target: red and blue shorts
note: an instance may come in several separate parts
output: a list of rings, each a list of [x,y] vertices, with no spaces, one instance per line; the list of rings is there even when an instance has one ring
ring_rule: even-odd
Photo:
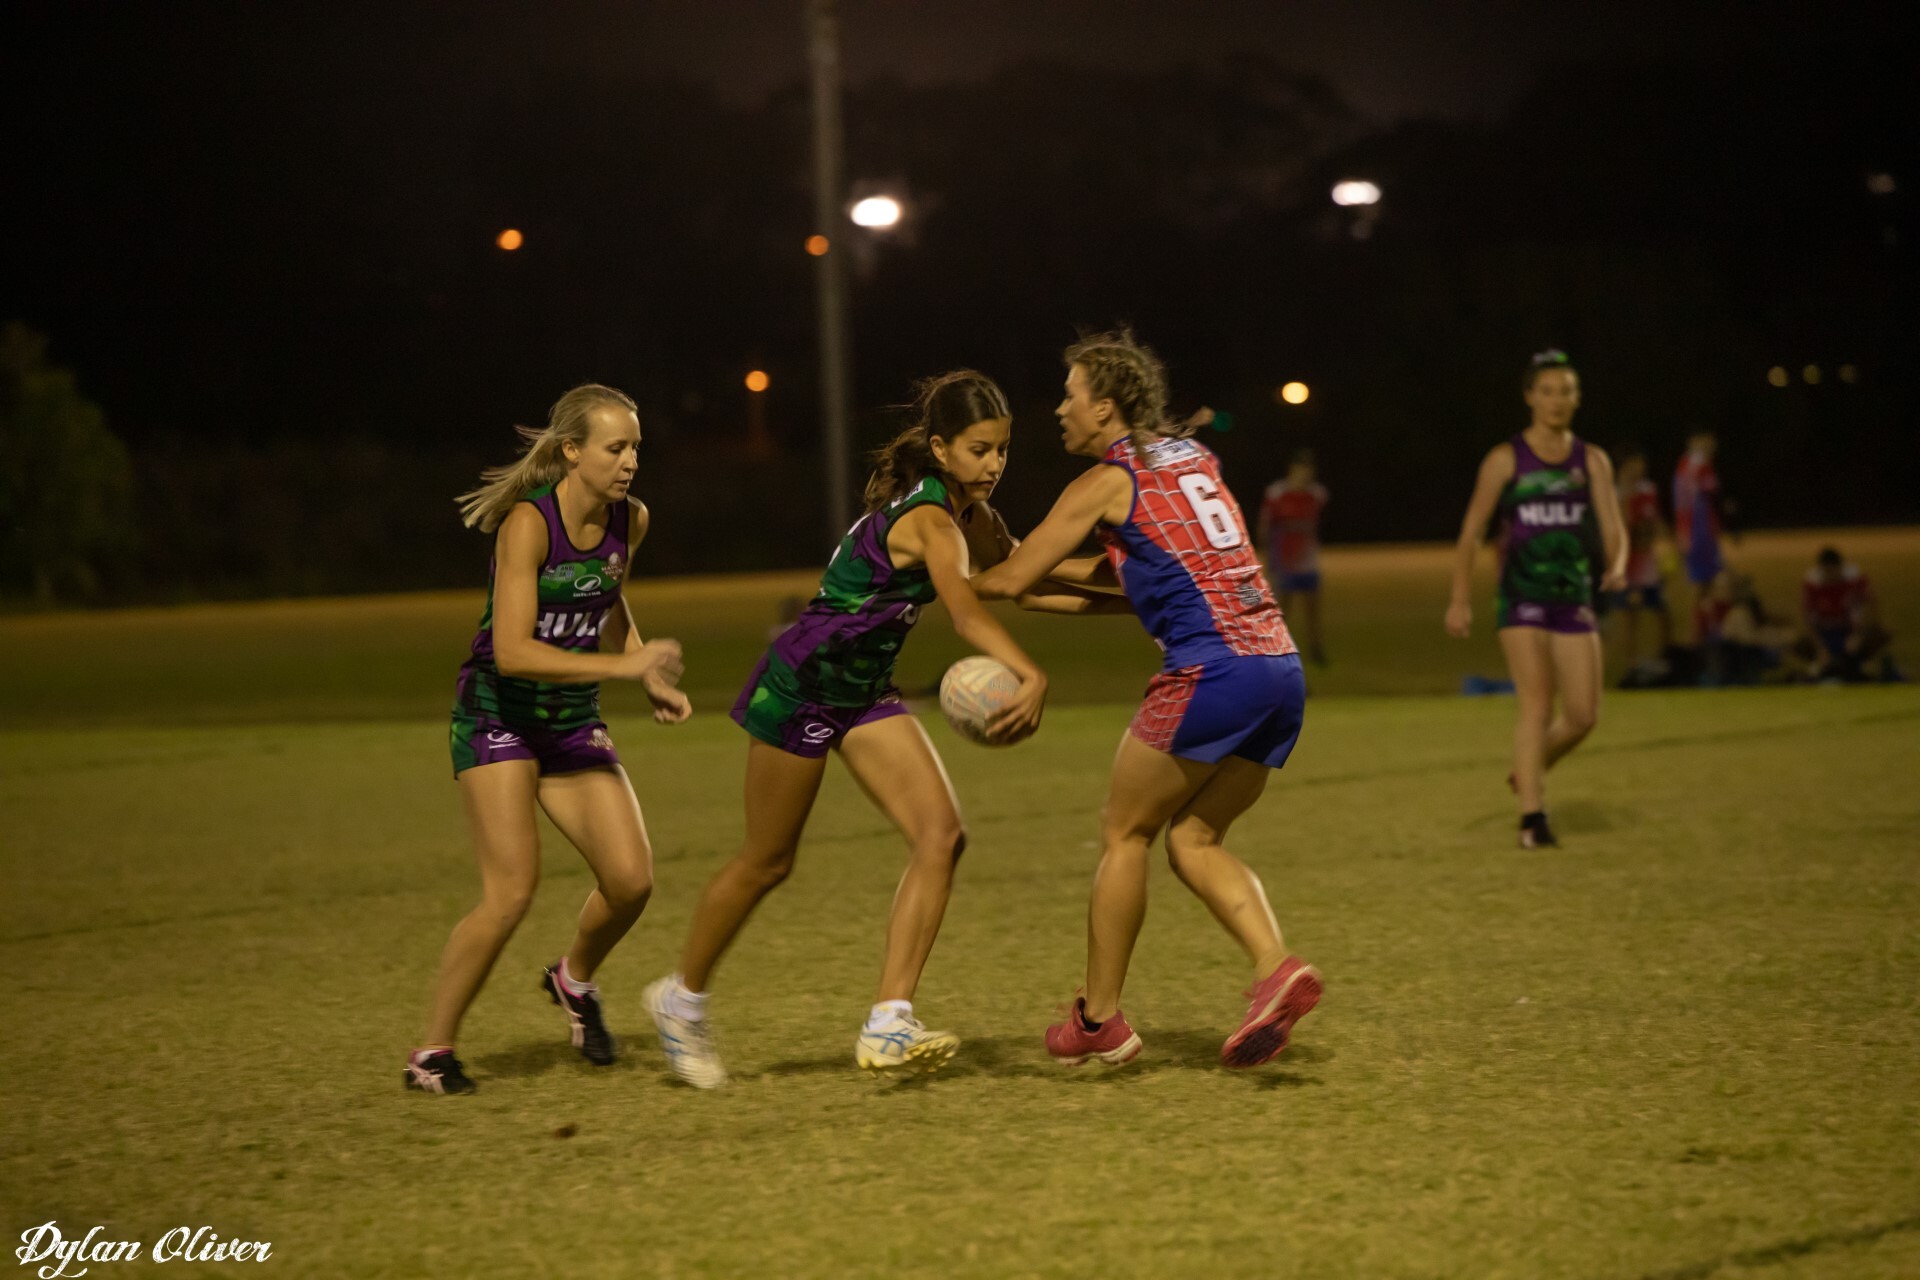
[[[1128,731],[1145,745],[1176,757],[1215,764],[1231,756],[1252,760],[1277,769],[1284,765],[1300,734],[1307,691],[1298,654],[1237,656],[1164,671],[1154,677]]]

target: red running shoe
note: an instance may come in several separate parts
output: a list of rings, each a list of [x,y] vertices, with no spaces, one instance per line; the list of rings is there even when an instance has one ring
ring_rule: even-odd
[[[1046,1046],[1050,1055],[1063,1066],[1079,1066],[1093,1059],[1110,1066],[1120,1066],[1130,1061],[1140,1052],[1142,1041],[1118,1010],[1097,1029],[1089,1032],[1084,1023],[1085,1001],[1082,997],[1076,999],[1064,1022],[1050,1026],[1045,1033]]]
[[[1221,1060],[1229,1068],[1248,1068],[1270,1061],[1288,1046],[1292,1026],[1318,1004],[1323,988],[1320,971],[1291,956],[1249,992],[1250,1007],[1242,1026],[1222,1045]]]

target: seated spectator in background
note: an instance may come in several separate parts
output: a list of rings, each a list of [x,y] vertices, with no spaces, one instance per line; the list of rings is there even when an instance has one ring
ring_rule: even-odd
[[[1664,576],[1657,545],[1669,532],[1660,510],[1658,487],[1647,475],[1647,459],[1641,450],[1629,446],[1617,455],[1617,489],[1622,509],[1622,523],[1629,541],[1626,588],[1610,603],[1624,612],[1622,650],[1631,675],[1639,660],[1639,615],[1643,610],[1655,616],[1658,641],[1652,655],[1656,661],[1672,643],[1672,625],[1664,595]]]
[[[1708,588],[1695,614],[1701,664],[1700,684],[1708,685],[1754,685],[1782,666],[1783,654],[1795,644],[1797,631],[1791,626],[1770,620],[1749,576],[1722,568]]]
[[[1877,604],[1870,581],[1857,565],[1845,561],[1836,547],[1823,548],[1802,582],[1802,614],[1806,629],[1798,647],[1799,655],[1808,662],[1808,675],[1813,679],[1867,680],[1866,664],[1876,656],[1883,656],[1880,679],[1895,680],[1902,678],[1887,649],[1892,636],[1880,623]]]

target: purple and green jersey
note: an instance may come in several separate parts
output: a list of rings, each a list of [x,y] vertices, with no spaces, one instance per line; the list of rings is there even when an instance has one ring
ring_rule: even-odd
[[[629,506],[625,501],[608,505],[606,531],[597,546],[583,550],[574,546],[567,533],[552,484],[529,492],[522,500],[533,505],[546,522],[549,548],[539,574],[534,639],[573,652],[597,651],[601,630],[610,611],[619,605],[623,577],[629,555]],[[600,720],[598,683],[567,684],[543,682],[502,675],[495,664],[493,638],[494,586],[498,563],[491,562],[487,607],[458,680],[455,714],[501,721],[507,726],[559,731],[576,729]]]
[[[1523,434],[1512,438],[1515,474],[1502,491],[1498,508],[1504,525],[1498,594],[1500,626],[1533,626],[1568,632],[1593,630],[1593,550],[1598,544],[1598,524],[1593,508],[1585,442],[1575,439],[1565,461],[1546,463],[1529,447]]]
[[[796,620],[768,649],[758,683],[778,694],[827,707],[867,707],[889,692],[897,655],[923,608],[938,597],[925,565],[895,569],[886,545],[890,531],[901,518],[919,506],[937,506],[952,515],[953,501],[941,479],[928,475],[905,495],[859,519],[846,534],[825,571],[819,591]]]

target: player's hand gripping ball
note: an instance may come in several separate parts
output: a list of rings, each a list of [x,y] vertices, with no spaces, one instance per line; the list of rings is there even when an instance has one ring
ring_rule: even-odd
[[[1018,695],[1020,679],[1005,665],[990,657],[976,655],[959,660],[949,668],[941,682],[940,701],[943,713],[956,734],[974,743],[989,746],[1005,746],[1018,739],[989,739],[988,726],[996,714]]]

